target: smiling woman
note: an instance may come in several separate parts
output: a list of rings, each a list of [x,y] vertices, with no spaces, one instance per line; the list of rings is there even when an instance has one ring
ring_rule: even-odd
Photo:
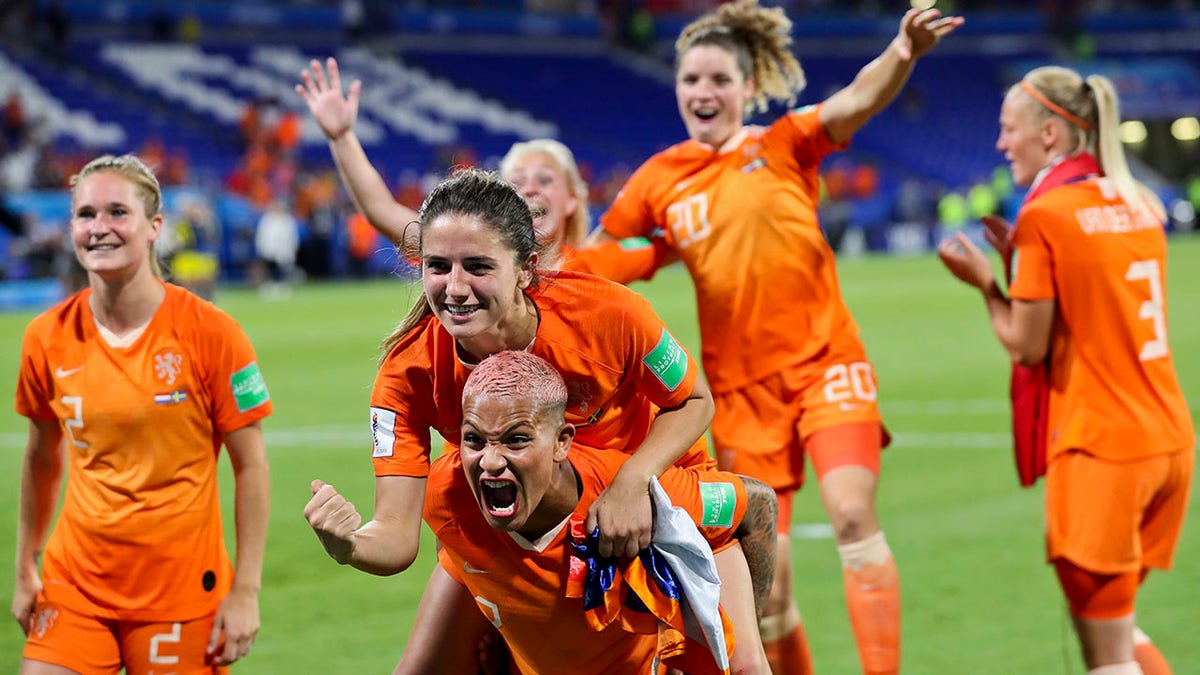
[[[712,402],[697,365],[641,296],[618,284],[586,274],[538,269],[533,212],[515,188],[496,173],[465,169],[432,190],[417,218],[424,293],[401,324],[384,342],[384,352],[371,399],[376,495],[374,519],[362,525],[362,517],[333,487],[316,480],[305,514],[330,555],[337,561],[375,574],[393,574],[408,568],[416,556],[430,459],[431,428],[447,439],[447,452],[455,455],[462,442],[462,385],[477,363],[500,350],[525,350],[542,357],[560,372],[569,392],[566,419],[578,429],[578,439],[591,447],[620,454],[624,464],[588,510],[589,525],[599,525],[601,554],[635,555],[650,542],[650,480],[672,465],[710,466],[703,435],[712,416]],[[731,593],[743,588],[742,604],[730,604],[730,614],[751,646],[757,633],[746,562],[740,551],[728,550],[717,561]],[[432,622],[418,623],[416,643],[427,642],[429,662],[411,648],[405,658],[418,662],[412,672],[448,672],[444,659],[463,655],[437,646],[445,636]],[[430,587],[425,598],[436,606],[437,587]],[[753,648],[742,651],[739,658],[756,659]],[[463,619],[482,620],[477,612]]]
[[[190,672],[201,672],[246,656],[259,629],[258,597],[269,507],[269,475],[260,422],[273,408],[251,344],[235,321],[209,303],[158,278],[153,246],[162,226],[159,184],[145,163],[132,156],[94,159],[73,179],[71,235],[77,257],[88,274],[89,286],[34,319],[25,331],[16,399],[16,410],[30,420],[22,478],[13,612],[27,636],[21,673],[150,671],[165,659]],[[236,479],[237,566],[233,568],[224,544],[216,479],[218,450],[222,442],[229,451]],[[70,477],[58,523],[46,541],[64,472]]]

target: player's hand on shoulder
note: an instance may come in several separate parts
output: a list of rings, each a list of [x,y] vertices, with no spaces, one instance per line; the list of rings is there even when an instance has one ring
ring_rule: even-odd
[[[599,528],[598,552],[603,556],[632,557],[650,545],[652,529],[652,510],[650,501],[648,481],[627,480],[623,481],[619,477],[588,507],[587,532]]]
[[[304,515],[329,555],[340,564],[347,564],[351,559],[354,545],[355,533],[362,524],[362,517],[351,502],[345,499],[334,487],[319,480],[314,480],[311,485],[312,496],[304,509]]]

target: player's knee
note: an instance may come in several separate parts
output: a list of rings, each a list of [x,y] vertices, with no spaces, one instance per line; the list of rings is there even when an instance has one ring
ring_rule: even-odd
[[[873,506],[869,500],[856,497],[841,500],[829,508],[829,514],[836,540],[840,543],[850,543],[862,540],[878,530],[878,526]]]

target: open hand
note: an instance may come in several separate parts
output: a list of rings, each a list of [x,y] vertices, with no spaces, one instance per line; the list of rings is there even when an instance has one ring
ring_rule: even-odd
[[[334,140],[351,131],[357,118],[361,85],[361,81],[356,80],[351,84],[347,93],[343,94],[337,60],[331,57],[327,59],[328,79],[319,61],[315,59],[310,62],[310,69],[300,72],[303,83],[296,85],[295,90],[305,101],[313,117],[328,138]]]
[[[906,61],[920,57],[932,50],[942,37],[955,30],[964,23],[964,18],[960,16],[942,17],[939,9],[920,10],[911,8],[902,18],[898,34],[894,42],[902,59]]]

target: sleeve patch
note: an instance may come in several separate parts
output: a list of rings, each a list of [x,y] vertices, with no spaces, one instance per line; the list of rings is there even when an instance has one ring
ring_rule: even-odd
[[[816,107],[815,103],[806,105],[794,108],[791,112],[792,114],[801,115],[806,114],[812,110]]]
[[[686,353],[669,332],[664,327],[660,340],[655,348],[648,353],[641,361],[650,369],[669,391],[674,391],[683,381],[686,375],[688,366],[688,358]]]
[[[263,404],[270,400],[269,393],[256,361],[231,374],[231,388],[240,414]]]
[[[373,441],[373,458],[392,457],[394,453],[396,413],[383,408],[371,407],[371,426]]]
[[[699,485],[702,509],[702,518],[701,527],[732,527],[736,504],[736,491],[734,485],[728,482],[710,483],[701,482]]]
[[[622,250],[642,250],[652,245],[649,239],[645,237],[631,237],[619,240],[619,245]]]

